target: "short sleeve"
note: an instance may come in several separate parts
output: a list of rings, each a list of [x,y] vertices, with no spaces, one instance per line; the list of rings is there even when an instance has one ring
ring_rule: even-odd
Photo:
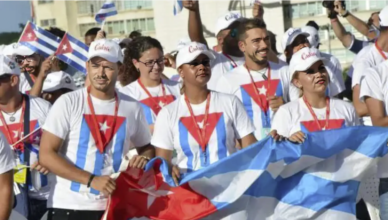
[[[343,91],[345,90],[345,85],[342,74],[342,69],[341,65],[338,60],[338,59],[333,56],[330,57],[330,61],[329,68],[330,68],[332,72],[331,81],[329,85],[330,96],[333,97],[339,94]]]
[[[152,145],[156,147],[168,150],[173,150],[174,148],[173,132],[173,128],[170,126],[171,122],[170,116],[169,112],[167,108],[163,108],[159,113],[156,120],[154,127],[154,130],[151,142]]]
[[[57,99],[53,106],[52,106],[50,111],[43,126],[43,129],[47,131],[64,140],[68,134],[70,130],[71,112],[71,108],[73,105],[73,103],[71,103],[70,97],[66,95],[62,95],[59,99]]]
[[[352,52],[356,54],[358,54],[363,48],[369,44],[369,41],[365,41],[359,40],[354,37],[354,35],[352,35],[353,40],[351,45],[348,49]]]
[[[300,97],[300,92],[299,88],[298,88],[292,83],[290,83],[289,90],[289,97],[290,101],[294,101],[299,99]]]
[[[364,75],[365,70],[369,68],[370,66],[364,61],[356,62],[360,60],[358,59],[356,59],[354,64],[353,65],[353,69],[352,84],[352,88],[361,83],[361,80]]]
[[[215,91],[222,93],[228,94],[232,94],[233,93],[232,90],[230,83],[226,80],[225,76],[221,76],[218,81],[216,86]]]
[[[281,106],[276,113],[272,122],[271,130],[276,130],[278,134],[288,138],[290,135],[290,130],[291,130],[289,126],[292,124],[291,118],[291,114],[282,106]]]
[[[365,72],[365,76],[361,83],[360,90],[360,100],[363,101],[365,97],[369,97],[382,101],[384,101],[384,97],[382,85],[382,80],[379,74],[376,70],[375,68],[368,68]]]
[[[3,134],[0,131],[0,174],[6,173],[7,172],[15,167],[15,162],[14,158],[13,153],[10,146],[6,140]]]
[[[233,121],[235,130],[235,134],[237,139],[241,139],[246,136],[254,132],[255,130],[253,123],[249,117],[242,103],[237,97],[233,96],[232,104],[234,113],[234,117]]]
[[[137,109],[135,114],[136,128],[135,126],[136,129],[134,133],[131,137],[131,140],[135,147],[142,147],[148,145],[149,143],[150,145],[151,135],[147,121],[146,121],[144,113],[141,108],[139,104],[137,102]]]

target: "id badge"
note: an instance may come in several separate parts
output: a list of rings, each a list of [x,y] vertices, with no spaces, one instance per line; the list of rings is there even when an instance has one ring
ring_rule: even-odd
[[[27,171],[28,167],[27,166],[22,164],[18,164],[14,169],[14,181],[17,183],[22,184],[26,184],[27,175]]]

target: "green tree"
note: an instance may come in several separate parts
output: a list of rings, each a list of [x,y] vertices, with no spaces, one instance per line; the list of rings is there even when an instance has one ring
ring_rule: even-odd
[[[20,23],[19,25],[20,31],[18,32],[6,32],[0,33],[0,45],[7,44],[5,45],[10,44],[18,41],[22,32],[23,32],[25,25],[26,24]]]

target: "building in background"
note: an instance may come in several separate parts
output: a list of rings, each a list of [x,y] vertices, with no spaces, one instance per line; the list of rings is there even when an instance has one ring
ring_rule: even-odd
[[[173,15],[173,8],[174,0],[114,0],[118,11],[118,15],[108,18],[104,28],[110,38],[120,38],[127,37],[132,30],[141,30],[142,34],[155,37],[162,42],[166,52],[175,50],[179,39],[188,37],[188,11],[184,10],[176,16]],[[326,9],[322,7],[322,1],[302,0],[262,0],[265,12],[264,17],[268,27],[277,37],[277,51],[282,52],[281,40],[284,32],[290,27],[302,27],[310,20],[316,21],[320,26],[329,28],[320,30],[321,45],[320,49],[325,52],[331,53],[337,57],[344,66],[348,66],[355,56],[350,52],[335,38],[334,33],[330,28],[330,21],[326,15]],[[95,0],[83,1],[39,0],[33,0],[37,24],[43,27],[55,26],[68,31],[73,35],[81,39],[88,29],[100,26],[94,21],[94,16],[104,2]],[[252,0],[207,0],[201,1],[200,8],[205,36],[210,47],[214,46],[216,42],[214,35],[216,20],[228,11],[238,11],[245,17],[252,17]],[[346,4],[349,11],[362,20],[367,21],[371,13],[380,10],[388,4],[388,0],[347,0]],[[348,24],[346,20],[341,18],[342,22],[347,30],[351,32],[358,38],[364,37]]]

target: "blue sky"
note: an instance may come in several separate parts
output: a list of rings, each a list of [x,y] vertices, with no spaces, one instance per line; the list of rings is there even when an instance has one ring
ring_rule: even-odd
[[[0,32],[7,32],[18,31],[20,30],[18,24],[21,23],[26,23],[30,18],[30,2],[28,1],[20,1],[16,0],[10,1],[4,1],[0,0]]]

